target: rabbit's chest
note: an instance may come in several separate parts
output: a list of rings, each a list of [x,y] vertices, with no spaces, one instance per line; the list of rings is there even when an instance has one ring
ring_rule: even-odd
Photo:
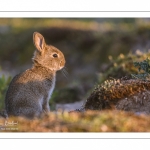
[[[48,98],[49,100],[55,87],[55,81],[54,81],[51,86],[48,92]]]
[[[49,81],[45,84],[47,84],[46,92],[47,98],[49,100],[55,87],[55,77],[53,80]]]
[[[43,81],[40,87],[41,87],[38,93],[39,97],[39,99],[38,99],[41,106],[42,108],[43,104],[47,104],[49,101],[51,97],[53,91],[55,87],[55,78],[52,79],[54,80],[48,80],[48,79]]]

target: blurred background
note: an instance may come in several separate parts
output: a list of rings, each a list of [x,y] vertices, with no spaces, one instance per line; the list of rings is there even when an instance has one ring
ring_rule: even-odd
[[[45,37],[46,43],[54,46],[61,50],[64,54],[66,59],[66,70],[68,74],[66,78],[60,70],[57,74],[56,86],[50,102],[52,111],[60,108],[67,109],[74,109],[80,107],[84,102],[97,83],[101,83],[109,76],[110,72],[112,77],[121,77],[129,72],[124,70],[128,68],[123,62],[129,62],[132,54],[139,55],[142,53],[148,53],[150,48],[150,18],[60,18],[35,18],[0,18],[0,94],[0,108],[3,108],[4,99],[7,88],[10,81],[15,75],[31,67],[32,65],[32,57],[35,49],[32,36],[34,31],[40,32]],[[122,70],[116,67],[118,63],[122,63]],[[75,103],[72,106],[67,103]],[[132,63],[127,65],[131,68]],[[128,55],[128,59],[124,58]],[[133,73],[136,70],[132,69]],[[111,69],[115,66],[114,70]]]

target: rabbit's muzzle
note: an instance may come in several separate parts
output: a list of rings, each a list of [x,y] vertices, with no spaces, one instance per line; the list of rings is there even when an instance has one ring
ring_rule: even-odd
[[[65,61],[60,61],[60,67],[59,65],[60,69],[61,70],[65,65]]]

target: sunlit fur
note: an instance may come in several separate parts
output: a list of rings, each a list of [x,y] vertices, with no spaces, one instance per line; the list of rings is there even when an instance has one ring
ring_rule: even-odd
[[[59,50],[53,46],[51,46],[47,45],[44,38],[40,33],[36,32],[33,35],[33,41],[36,48],[34,55],[32,59],[33,61],[33,67],[15,76],[11,82],[7,91],[5,101],[5,108],[8,115],[9,116],[23,116],[31,119],[35,117],[39,117],[46,113],[48,113],[50,110],[49,104],[49,100],[53,91],[55,86],[56,74],[57,71],[62,69],[65,65],[65,59],[63,53]]]

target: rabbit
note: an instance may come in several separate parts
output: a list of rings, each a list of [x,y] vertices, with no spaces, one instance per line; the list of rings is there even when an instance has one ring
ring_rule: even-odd
[[[10,84],[6,93],[5,102],[5,109],[7,113],[8,116],[23,116],[27,118],[33,118],[43,116],[41,115],[46,114],[50,111],[49,100],[51,96],[55,86],[56,77],[56,73],[57,71],[62,69],[65,65],[65,58],[63,53],[55,47],[50,45],[47,45],[44,38],[40,33],[34,31],[33,36],[33,42],[36,48],[33,58],[32,57],[33,64],[32,68],[29,69],[15,76],[12,80]]]

